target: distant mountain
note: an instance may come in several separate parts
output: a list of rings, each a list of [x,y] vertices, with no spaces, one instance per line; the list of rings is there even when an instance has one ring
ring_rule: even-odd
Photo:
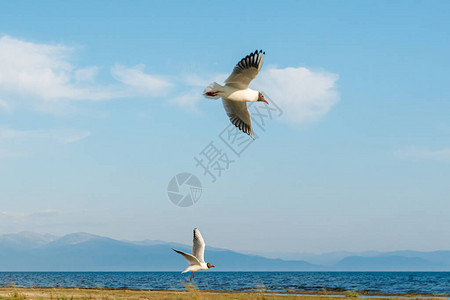
[[[407,250],[403,251],[397,251],[384,253],[379,256],[390,256],[394,255],[406,257],[413,257],[422,258],[428,261],[439,264],[450,266],[450,251],[441,251],[423,252]]]
[[[450,271],[450,251],[436,251],[426,252],[407,250],[402,251],[382,252],[376,251],[354,252],[340,251],[321,254],[303,253],[279,253],[259,252],[258,254],[272,258],[279,257],[283,259],[294,260],[302,260],[317,265],[321,265],[325,269],[331,271],[408,271],[412,270],[417,271]]]
[[[21,232],[23,233],[0,235],[0,271],[181,271],[186,265],[184,258],[170,250],[174,248],[188,252],[192,249],[190,245],[186,245],[155,240],[133,241],[122,241],[87,233],[73,233],[60,237],[47,234],[39,234],[31,232]],[[217,267],[214,271],[450,271],[450,251],[439,251],[427,252],[411,251],[379,252],[372,251],[360,253],[348,252],[335,252],[317,255],[311,254],[294,256],[308,259],[289,259],[269,258],[259,255],[246,254],[224,249],[207,246],[206,258]]]
[[[191,246],[173,243],[143,241],[145,242],[134,242],[122,241],[86,233],[75,233],[59,237],[25,233],[0,236],[0,271],[181,271],[187,263],[182,256],[172,251],[171,247],[176,247],[181,250],[191,252]],[[208,247],[206,258],[216,266],[218,271],[308,271],[321,269],[321,267],[302,261],[287,261],[279,259],[271,259],[259,256],[242,254],[234,251]]]
[[[32,232],[25,231],[17,234],[10,234],[0,235],[0,248],[3,247],[15,249],[16,248],[20,249],[27,248],[33,248],[41,246],[49,243],[53,241],[59,237],[53,235],[47,234],[40,234]]]
[[[347,257],[352,256],[357,256],[370,257],[379,255],[382,253],[375,251],[358,252],[340,251],[330,252],[321,254],[305,253],[300,253],[290,252],[286,253],[268,252],[258,252],[257,254],[267,257],[274,258],[279,258],[289,260],[302,260],[307,261],[313,264],[322,265],[326,265],[330,266],[335,264],[341,260]],[[248,251],[244,253],[249,253]]]
[[[52,247],[60,247],[80,244],[88,242],[96,241],[99,242],[108,242],[108,241],[112,242],[116,240],[109,238],[91,234],[82,232],[78,232],[80,233],[74,233],[63,236],[55,239],[49,243],[45,245],[47,248]]]
[[[336,270],[355,271],[441,271],[450,270],[450,265],[440,262],[434,262],[418,257],[411,257],[395,255],[381,255],[374,257],[351,256],[343,259],[332,267]]]

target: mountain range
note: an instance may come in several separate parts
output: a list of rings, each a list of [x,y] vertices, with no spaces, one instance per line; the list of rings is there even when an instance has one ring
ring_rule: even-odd
[[[74,233],[62,236],[56,236],[49,234],[40,234],[32,232],[20,232],[22,233],[0,235],[0,271],[180,271],[187,265],[183,257],[173,252],[170,248],[176,248],[183,251],[190,252],[192,246],[156,240],[132,241],[124,241],[86,233]],[[290,255],[301,259],[283,259],[239,252],[207,246],[206,258],[216,266],[216,271],[450,271],[450,251],[437,251],[429,252],[411,251],[377,252],[373,251],[360,253],[348,252],[335,252],[317,255],[313,254],[304,254]]]

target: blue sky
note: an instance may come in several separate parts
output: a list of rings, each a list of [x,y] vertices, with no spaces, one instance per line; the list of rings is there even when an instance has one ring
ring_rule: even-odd
[[[199,227],[208,243],[217,247],[258,252],[312,252],[416,249],[421,250],[450,249],[450,208],[448,179],[450,174],[450,91],[448,81],[450,42],[448,37],[450,4],[444,1],[331,1],[309,2],[287,1],[282,4],[268,2],[164,2],[132,1],[39,2],[5,1],[0,4],[0,214],[1,234],[28,230],[58,234],[83,231],[124,239],[156,239],[190,243],[192,228]],[[283,109],[284,114],[269,123],[266,130],[214,184],[195,167],[193,158],[229,124],[220,102],[201,98],[202,89],[210,82],[223,80],[239,59],[256,49],[267,51],[263,69],[251,86],[264,91]],[[194,207],[177,208],[168,199],[166,189],[171,176],[184,171],[196,173],[204,186],[202,197]]]

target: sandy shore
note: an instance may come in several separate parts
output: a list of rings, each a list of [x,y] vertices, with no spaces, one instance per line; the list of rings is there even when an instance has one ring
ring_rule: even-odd
[[[308,295],[303,294],[301,295],[292,293],[276,294],[262,290],[254,292],[241,293],[222,291],[201,291],[192,286],[185,291],[151,290],[108,289],[97,288],[93,289],[73,288],[46,288],[24,287],[0,287],[0,299],[25,300],[25,299],[36,300],[88,300],[92,299],[109,300],[118,300],[125,299],[129,300],[160,299],[174,299],[178,300],[187,299],[289,299],[312,300],[336,300],[337,294],[332,294],[324,295],[319,293]],[[364,295],[353,293],[340,294],[341,298],[354,299]],[[385,295],[379,298],[373,296],[369,299],[381,299],[386,300],[386,296],[392,299],[398,298],[400,295]],[[418,298],[420,295],[407,295],[411,299]],[[440,299],[435,296],[434,299]],[[406,295],[403,295],[403,300]]]

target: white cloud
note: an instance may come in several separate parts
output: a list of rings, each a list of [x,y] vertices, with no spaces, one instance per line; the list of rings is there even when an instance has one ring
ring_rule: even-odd
[[[434,150],[427,148],[412,147],[407,149],[399,150],[394,151],[394,155],[399,158],[403,159],[418,160],[422,160],[445,161],[450,161],[450,148],[436,149]]]
[[[93,66],[91,67],[81,68],[77,70],[75,70],[74,75],[74,79],[79,82],[86,82],[93,81],[97,75],[99,71],[99,68],[95,66]]]
[[[173,84],[159,76],[152,75],[144,73],[145,65],[141,64],[133,67],[128,67],[118,64],[116,64],[111,70],[113,77],[117,80],[131,87],[133,87],[135,92],[139,91],[140,92],[158,95],[163,94],[167,94],[168,90],[167,89]]]
[[[14,139],[42,139],[53,140],[57,141],[61,143],[70,143],[78,141],[89,136],[90,136],[90,132],[71,129],[66,129],[34,130],[19,130],[0,128],[0,142],[2,141]]]
[[[58,210],[50,209],[43,209],[45,210],[41,210],[29,213],[19,212],[1,211],[0,214],[1,217],[12,218],[19,219],[19,218],[40,217],[44,217],[60,215],[62,214],[62,212]]]
[[[2,211],[1,213],[0,211],[0,215],[1,217],[12,218],[21,218],[25,216],[26,216],[26,214],[17,212],[12,212]]]
[[[111,85],[101,85],[96,82],[96,77],[99,71],[98,66],[91,66],[80,68],[70,62],[74,52],[72,48],[62,45],[41,44],[19,40],[8,36],[1,36],[0,41],[0,98],[0,109],[7,110],[13,102],[16,106],[24,106],[55,113],[69,101],[74,100],[95,100],[93,101],[139,96],[143,97],[163,94],[164,90],[172,85],[169,81],[157,76],[144,73],[144,66],[128,67],[116,64],[111,70],[112,75],[119,81]]]
[[[84,89],[79,89],[74,86],[71,79],[74,68],[68,61],[72,49],[61,45],[54,45],[38,44],[19,40],[6,36],[0,37],[0,60],[2,67],[0,70],[0,86],[2,91],[28,96],[32,95],[42,99],[49,100],[61,98],[66,99],[76,99],[82,97],[88,96],[88,91]]]
[[[169,103],[173,104],[192,113],[199,114],[198,103],[199,101],[204,100],[208,101],[203,96],[203,91],[206,86],[212,82],[216,82],[221,83],[227,78],[227,74],[219,74],[208,76],[201,77],[197,74],[190,74],[186,76],[180,76],[177,83],[179,87],[181,87],[182,92],[178,92],[175,96],[171,95],[169,99]]]
[[[197,89],[193,89],[191,90],[183,93],[169,100],[169,102],[183,108],[195,113],[199,113],[198,106],[197,108],[197,103],[201,100],[202,96],[202,90]]]
[[[28,214],[28,217],[41,217],[45,218],[53,216],[57,216],[62,214],[62,212],[58,210],[52,209],[43,209],[45,210],[41,210]]]
[[[4,111],[8,113],[12,112],[12,108],[11,108],[10,104],[5,101],[1,99],[0,100],[0,111]]]
[[[53,147],[58,144],[70,144],[81,140],[90,136],[90,132],[85,130],[65,129],[35,130],[19,130],[4,128],[0,128],[0,158],[7,158],[18,157],[30,154],[30,152],[38,152],[49,147]]]
[[[336,74],[325,72],[315,72],[303,67],[294,68],[293,67],[282,69],[270,68],[263,70],[255,80],[254,86],[259,90],[264,92],[274,101],[278,104],[283,111],[287,121],[294,123],[304,123],[318,120],[329,111],[339,100],[339,95],[336,89],[336,82],[340,76]]]
[[[182,76],[182,80],[183,84],[190,86],[197,87],[199,87],[203,89],[212,82],[216,82],[220,84],[221,84],[225,81],[229,74],[218,74],[210,76],[207,77],[209,78],[201,77],[196,74],[191,74],[188,76]]]
[[[75,51],[68,46],[28,42],[3,35],[0,40],[0,110],[8,112],[22,106],[60,115],[73,107],[73,100],[90,100],[95,101],[122,98],[136,97],[161,98],[180,107],[196,112],[198,101],[202,99],[202,89],[213,80],[221,83],[229,74],[217,74],[213,76],[200,76],[193,74],[169,78],[144,72],[145,64],[132,67],[116,64],[110,70],[115,81],[109,85],[99,84],[97,78],[100,70],[98,66],[88,66],[78,67],[70,61]],[[276,102],[284,112],[284,119],[292,123],[304,123],[318,120],[330,110],[340,98],[336,88],[337,74],[325,72],[317,72],[301,67],[280,69],[266,66],[252,84],[254,88],[266,92],[272,100]]]
[[[7,129],[0,129],[0,141],[7,139],[19,138],[24,136],[26,131],[15,130]]]
[[[2,149],[0,147],[0,159],[10,158],[14,158],[20,156],[20,154],[14,151],[15,152],[12,152],[8,150]]]
[[[92,134],[88,131],[71,130],[73,131],[69,134],[66,131],[62,137],[61,141],[64,143],[73,143],[81,140],[86,138],[90,136]]]
[[[67,211],[55,209],[42,209],[44,210],[32,211],[0,211],[0,225],[3,231],[4,232],[37,231],[50,232],[55,234],[66,233],[63,231],[72,229],[75,227],[87,231],[85,228],[96,224],[91,221],[98,212],[90,210],[69,210]]]
[[[336,82],[340,76],[327,72],[315,72],[303,67],[279,69],[272,67],[268,67],[265,69],[263,68],[258,76],[250,85],[250,87],[266,93],[283,111],[286,121],[297,124],[311,122],[319,120],[324,115],[339,101],[339,94],[336,89]],[[213,81],[223,84],[223,81],[227,78],[228,74],[219,74],[212,76],[208,79],[203,78],[194,74],[189,76],[183,77],[181,84],[191,87],[196,87],[195,93],[187,93],[174,98],[171,102],[186,108],[193,109],[202,97],[203,88]]]

